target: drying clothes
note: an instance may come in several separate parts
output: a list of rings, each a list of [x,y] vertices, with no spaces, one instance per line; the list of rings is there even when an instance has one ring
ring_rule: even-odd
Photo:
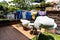
[[[37,13],[37,11],[33,11],[32,13],[31,11],[32,17],[33,21],[34,20]]]
[[[26,19],[31,20],[31,13],[32,12],[28,11],[26,13]]]
[[[46,12],[44,11],[38,11],[39,15],[45,16],[46,14]]]

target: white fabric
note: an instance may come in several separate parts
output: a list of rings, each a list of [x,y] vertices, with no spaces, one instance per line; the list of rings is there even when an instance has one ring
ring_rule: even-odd
[[[11,19],[9,20],[15,19],[14,14],[10,13],[11,14],[7,14],[7,19]]]
[[[53,29],[54,28],[58,27],[57,26],[57,24],[53,21],[55,20],[46,16],[40,16],[38,17],[37,17],[34,23],[34,27],[38,29],[39,29],[39,27],[41,24],[46,25],[54,25]]]
[[[32,25],[34,26],[34,23],[29,23],[28,26],[29,28],[33,28]]]
[[[57,26],[57,24],[55,22],[53,28],[56,28]]]
[[[33,27],[30,25],[34,25],[34,23],[30,23],[30,21],[22,19],[19,21],[21,21],[23,26],[26,25],[28,26],[26,27],[31,28]],[[27,24],[28,24],[29,25],[27,25]]]
[[[28,12],[24,10],[22,14],[23,14],[23,19],[26,18],[26,12]]]
[[[22,23],[22,25],[29,24],[30,22],[30,21],[22,19],[20,20]]]

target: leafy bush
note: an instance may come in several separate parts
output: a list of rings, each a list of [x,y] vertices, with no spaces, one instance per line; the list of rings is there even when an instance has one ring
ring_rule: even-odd
[[[8,12],[19,10],[20,9],[16,7],[11,5],[11,6],[8,7]]]
[[[51,6],[51,4],[52,3],[48,2],[44,5],[47,7]]]

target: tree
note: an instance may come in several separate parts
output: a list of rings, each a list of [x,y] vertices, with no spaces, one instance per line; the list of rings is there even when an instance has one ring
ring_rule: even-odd
[[[36,0],[33,2],[39,2],[37,3],[44,2],[45,2],[45,0]]]
[[[8,12],[10,12],[15,11],[20,9],[12,5],[11,4],[8,8]]]
[[[39,6],[40,10],[45,10],[45,2],[43,2],[45,1],[41,2]]]
[[[30,2],[35,2],[35,0],[30,0]]]
[[[32,6],[30,4],[36,0],[14,0],[12,1],[16,6],[17,7],[21,9],[28,10],[32,9]]]
[[[51,6],[51,4],[52,3],[48,2],[44,5],[47,7]]]
[[[1,3],[0,1],[0,5],[2,5],[4,7],[8,7],[8,3],[6,1],[2,1]]]
[[[13,0],[12,2],[18,7],[21,9],[24,9],[25,10],[29,8],[30,6],[29,7],[29,2],[26,1],[28,0]]]
[[[40,5],[36,4],[38,5],[33,5],[33,8],[39,10],[45,10],[45,6],[46,8],[45,3],[46,2],[41,2]]]
[[[2,5],[0,5],[0,11],[4,9]]]
[[[2,10],[0,10],[1,11],[3,11],[5,15],[7,13],[8,7],[8,3],[6,1],[2,1],[1,3],[0,1],[0,7]],[[3,8],[1,8],[1,7],[2,7]]]

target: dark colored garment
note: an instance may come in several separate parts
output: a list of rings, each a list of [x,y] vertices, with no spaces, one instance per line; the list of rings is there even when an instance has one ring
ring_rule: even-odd
[[[15,10],[12,14],[14,14],[14,15],[15,20],[17,15],[15,14],[17,14]]]
[[[23,18],[22,11],[23,10],[18,10],[17,13],[17,19],[22,19]]]
[[[31,20],[31,12],[27,11],[26,14],[26,19]]]
[[[37,13],[35,16],[37,18],[39,16],[40,16],[38,12]]]

